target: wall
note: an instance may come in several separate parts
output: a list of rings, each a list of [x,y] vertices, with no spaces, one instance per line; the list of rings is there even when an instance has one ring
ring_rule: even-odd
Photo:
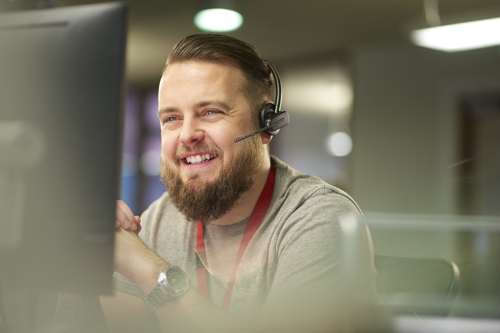
[[[452,167],[458,162],[458,114],[457,103],[464,94],[488,91],[500,92],[500,55],[497,47],[457,53],[438,52],[410,45],[388,45],[358,49],[353,52],[355,95],[352,124],[354,145],[352,156],[352,193],[365,211],[399,213],[422,213],[431,214],[456,212],[456,170]]]
[[[425,229],[412,228],[405,230],[380,230],[372,227],[373,242],[376,254],[417,257],[440,257],[454,260],[460,268],[461,278],[460,292],[454,306],[453,315],[498,316],[492,309],[498,308],[500,266],[498,241],[499,217],[455,216],[464,212],[463,205],[472,205],[464,197],[464,192],[488,184],[498,184],[498,169],[482,170],[483,161],[489,159],[500,151],[500,141],[483,138],[499,137],[491,134],[500,132],[500,123],[496,121],[466,125],[472,128],[476,139],[465,139],[463,127],[463,102],[479,96],[498,96],[500,92],[500,53],[498,47],[455,53],[445,53],[401,44],[361,48],[353,52],[354,109],[351,122],[354,146],[351,158],[351,193],[364,210],[369,219],[395,220],[402,224],[407,221],[414,226],[429,223]],[[498,187],[481,194],[480,200],[487,201],[498,199]],[[472,145],[477,154],[468,159],[463,158],[464,145]],[[472,174],[463,174],[463,166],[474,163],[480,167]],[[480,230],[478,222],[491,222],[497,231]],[[459,220],[468,225],[467,231],[459,231],[450,226]],[[468,213],[478,215],[493,215],[495,210],[477,209]],[[449,222],[427,223],[443,218]]]

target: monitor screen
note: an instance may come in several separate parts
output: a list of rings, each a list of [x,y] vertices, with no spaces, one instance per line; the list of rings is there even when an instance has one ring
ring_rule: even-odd
[[[111,277],[113,269],[113,252],[115,205],[119,189],[123,103],[124,99],[124,72],[126,33],[126,7],[122,4],[106,4],[13,12],[0,14],[0,248],[0,273],[7,278],[9,286],[32,289],[103,294],[111,291]]]

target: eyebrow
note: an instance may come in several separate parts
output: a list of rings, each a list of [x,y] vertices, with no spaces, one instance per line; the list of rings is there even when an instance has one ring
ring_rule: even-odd
[[[162,117],[160,116],[166,113],[171,113],[175,111],[175,108],[169,107],[165,108],[159,109],[157,114],[158,116],[158,118]]]
[[[212,105],[222,108],[226,110],[231,110],[231,108],[228,104],[223,101],[219,100],[213,100],[211,101],[202,101],[196,104],[194,108],[200,108]],[[176,111],[177,109],[174,107],[164,107],[166,108],[159,109],[158,112],[158,119],[162,115],[166,113],[171,113]]]

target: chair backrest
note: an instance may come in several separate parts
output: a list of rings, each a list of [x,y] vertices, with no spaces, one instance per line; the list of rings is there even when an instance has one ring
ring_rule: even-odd
[[[375,255],[375,266],[377,270],[376,282],[381,304],[387,306],[394,315],[413,314],[420,316],[448,316],[458,291],[459,285],[459,270],[455,263],[449,260],[433,258],[409,258]]]

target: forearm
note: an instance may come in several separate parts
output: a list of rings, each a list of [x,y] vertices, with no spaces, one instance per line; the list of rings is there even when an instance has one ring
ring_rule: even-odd
[[[160,324],[165,330],[182,331],[215,331],[219,332],[224,331],[229,331],[229,327],[234,327],[232,321],[228,315],[220,309],[215,306],[206,299],[191,285],[190,289],[182,296],[172,298],[167,301],[154,312]],[[158,276],[163,268],[170,267],[169,263],[153,258],[149,258],[144,264],[150,266],[145,270],[152,273],[145,275],[137,276],[136,281],[143,291],[145,295],[149,295],[157,285]]]
[[[191,286],[187,293],[181,296],[169,299],[156,310],[155,314],[162,327],[166,329],[171,329],[173,325],[176,329],[189,330],[205,330],[215,327],[222,329],[221,326],[231,325],[229,317],[226,313],[213,305],[207,300],[192,286]],[[145,295],[149,295],[158,284],[158,277],[163,269],[171,267],[171,265],[146,246],[134,233],[123,230],[118,230],[115,244],[119,247],[115,254],[115,269],[124,276],[134,281],[142,290]]]
[[[195,288],[191,287],[189,291],[184,295],[177,298],[170,299],[154,312],[161,325],[166,331],[181,332],[234,332],[236,326],[235,320],[201,296]]]

